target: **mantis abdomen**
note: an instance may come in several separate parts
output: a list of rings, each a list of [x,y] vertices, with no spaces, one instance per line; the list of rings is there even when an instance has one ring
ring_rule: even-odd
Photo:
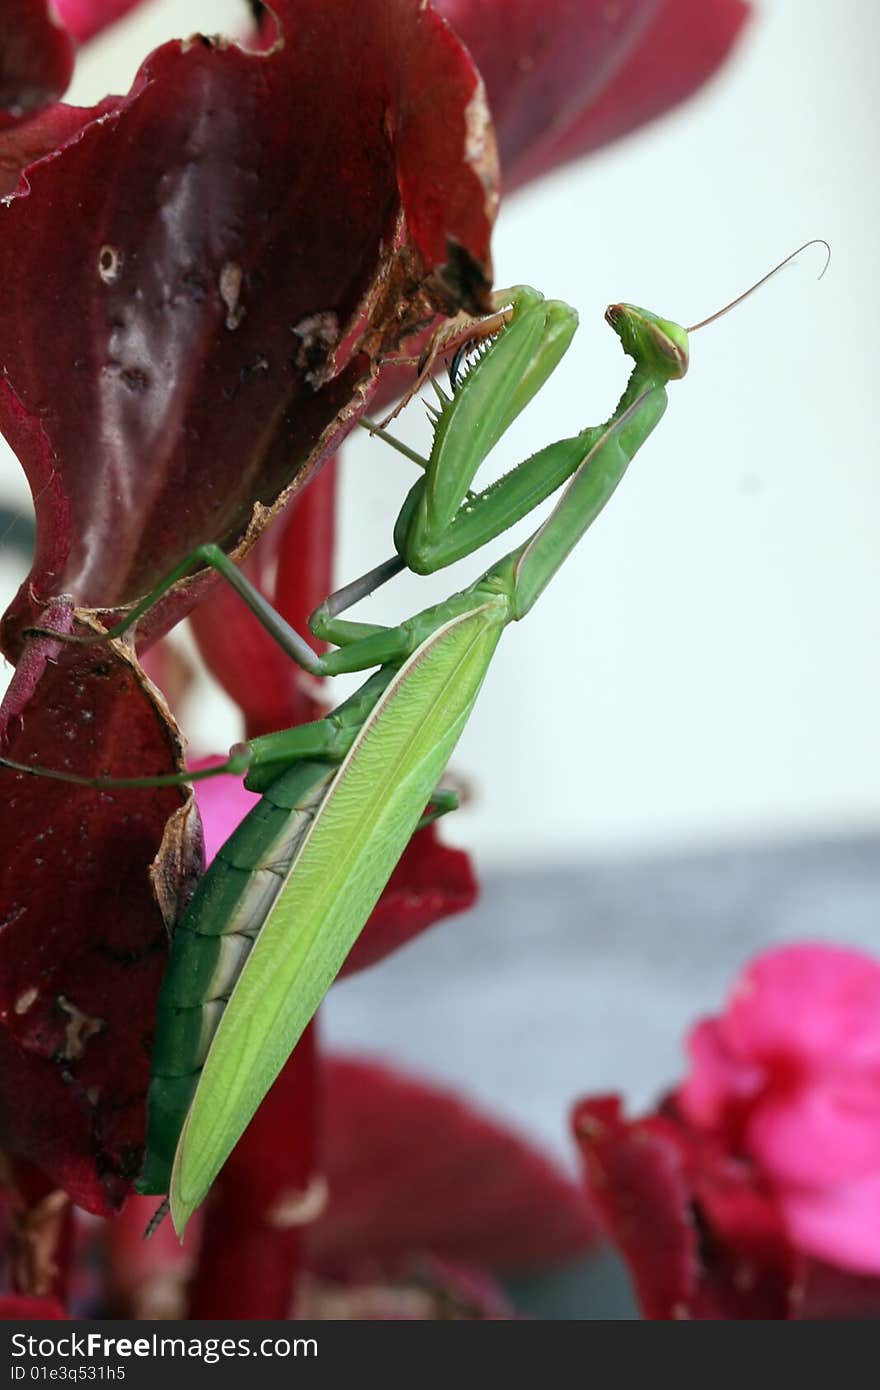
[[[147,1155],[139,1189],[146,1193],[167,1193],[179,1134],[224,1010],[256,938],[291,873],[300,846],[337,769],[326,762],[298,763],[274,782],[217,855],[175,931],[159,1002],[150,1091]]]
[[[177,1130],[163,1122],[163,1156],[176,1143],[169,1185],[166,1156],[161,1161],[162,1179],[153,1190],[169,1192],[172,1220],[181,1235],[192,1210],[200,1203],[342,965],[413,832],[469,716],[510,609],[503,596],[490,595],[434,632],[395,674],[364,723],[341,766],[332,769],[328,785],[313,785],[313,800],[297,814],[301,823],[287,876],[242,967],[228,1007],[220,1015],[197,1086],[186,1092],[183,1124],[175,1107]],[[270,791],[289,785],[286,777]]]

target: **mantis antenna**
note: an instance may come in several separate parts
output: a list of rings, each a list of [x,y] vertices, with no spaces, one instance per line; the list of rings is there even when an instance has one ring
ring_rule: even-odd
[[[808,241],[791,253],[753,285],[720,309],[696,324],[687,328],[686,332],[690,334],[716,321],[741,304],[790,264],[807,249],[815,245],[823,246],[826,251],[825,263],[817,279],[821,280],[826,272],[831,259],[831,246],[825,239],[817,238]]]

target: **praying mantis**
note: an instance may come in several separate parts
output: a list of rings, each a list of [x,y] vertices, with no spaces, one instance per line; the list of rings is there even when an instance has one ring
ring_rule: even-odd
[[[165,1195],[179,1237],[213,1184],[232,1149],[308,1024],[360,933],[413,832],[425,817],[453,808],[454,798],[436,788],[474,705],[504,628],[525,616],[614,493],[634,455],[656,427],[667,406],[667,386],[688,371],[690,331],[633,305],[612,304],[605,316],[634,364],[621,399],[608,421],[544,448],[479,493],[471,490],[482,461],[560,362],[578,326],[575,310],[523,286],[499,294],[494,336],[485,340],[463,376],[453,365],[451,396],[436,386],[433,446],[393,528],[396,556],[325,600],[308,621],[312,635],[335,645],[323,656],[286,624],[219,548],[207,544],[188,557],[106,637],[129,630],[170,587],[197,565],[209,565],[227,579],[290,657],[313,676],[372,672],[358,691],[324,719],[236,746],[219,771],[237,771],[262,798],[220,850],[175,930],[159,1001],[148,1105],[147,1151],[138,1191]],[[391,628],[351,621],[339,615],[406,567],[425,575],[477,551],[559,491],[553,510],[528,538],[492,565],[470,586]],[[112,786],[154,785],[174,777],[112,782]]]

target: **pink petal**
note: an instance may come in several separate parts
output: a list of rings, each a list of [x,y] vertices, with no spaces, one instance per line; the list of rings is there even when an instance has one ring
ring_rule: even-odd
[[[747,1149],[775,1183],[781,1186],[835,1186],[880,1172],[880,1074],[871,1077],[816,1080],[792,1094],[769,1093],[752,1113],[747,1130]]]
[[[880,1066],[880,963],[868,954],[843,947],[810,944],[787,946],[766,953],[751,963],[735,987],[721,1026],[725,1045],[733,1055],[743,1060],[803,1069],[824,1068],[830,1058],[835,1066]]]
[[[55,7],[63,23],[72,36],[81,44],[138,6],[143,0],[54,0]]]
[[[677,1092],[677,1102],[682,1111],[693,1124],[709,1128],[720,1127],[725,1121],[730,1101],[744,1103],[759,1093],[764,1080],[762,1070],[754,1065],[749,1065],[732,1056],[726,1046],[722,1029],[717,1019],[704,1019],[693,1028],[688,1039],[688,1047],[692,1068],[691,1074]]]
[[[203,828],[206,862],[210,864],[217,852],[252,808],[260,799],[259,795],[246,790],[240,777],[225,774],[193,784]],[[195,771],[213,765],[217,759],[198,759],[192,765]]]
[[[880,1172],[875,1172],[862,1180],[832,1188],[809,1190],[786,1189],[780,1193],[779,1201],[794,1243],[808,1253],[844,1269],[864,1274],[880,1275]]]

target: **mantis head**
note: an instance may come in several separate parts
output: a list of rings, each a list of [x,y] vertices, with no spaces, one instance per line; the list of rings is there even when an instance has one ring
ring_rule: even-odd
[[[606,310],[606,320],[619,336],[625,352],[649,370],[666,380],[680,379],[686,374],[689,363],[689,346],[688,335],[685,329],[648,311],[629,304],[613,304]]]

